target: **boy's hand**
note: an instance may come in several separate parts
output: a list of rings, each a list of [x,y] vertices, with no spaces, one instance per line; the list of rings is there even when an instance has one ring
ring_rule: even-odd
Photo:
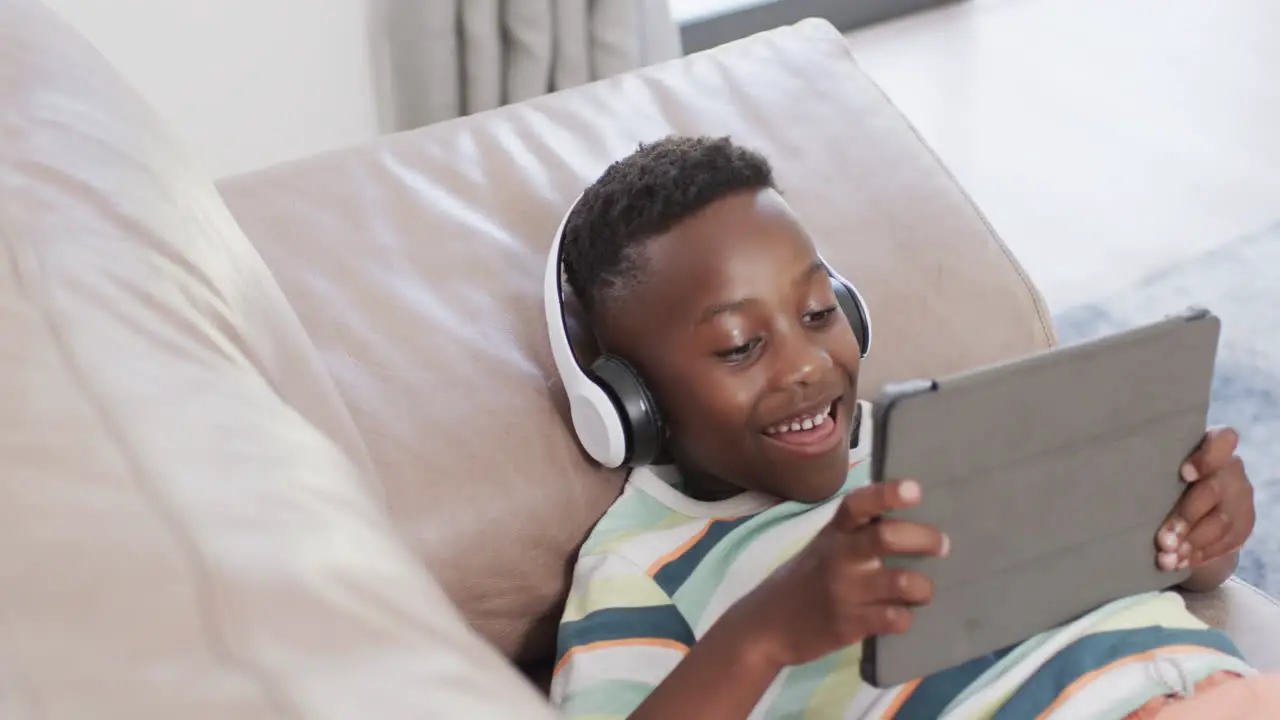
[[[1188,459],[1181,469],[1182,476],[1189,486],[1157,536],[1157,565],[1164,570],[1200,567],[1236,552],[1249,537],[1255,524],[1253,489],[1240,458],[1235,453],[1238,442],[1238,434],[1230,428],[1214,428],[1207,432],[1201,445]]]
[[[757,640],[756,646],[769,664],[783,667],[812,661],[872,635],[904,632],[911,625],[911,606],[930,602],[933,591],[932,580],[918,572],[884,567],[880,558],[890,555],[948,555],[949,540],[933,527],[903,521],[877,518],[888,511],[915,505],[921,500],[921,486],[912,480],[871,485],[854,491],[842,500],[834,517],[796,557],[777,569],[768,580],[731,609],[743,630]]]

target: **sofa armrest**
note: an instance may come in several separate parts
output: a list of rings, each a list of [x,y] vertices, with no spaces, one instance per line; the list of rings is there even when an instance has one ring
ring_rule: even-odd
[[[1244,581],[1233,577],[1219,589],[1203,593],[1187,593],[1185,596],[1190,610],[1205,622],[1226,632],[1254,666],[1265,672],[1280,672],[1280,602]]]

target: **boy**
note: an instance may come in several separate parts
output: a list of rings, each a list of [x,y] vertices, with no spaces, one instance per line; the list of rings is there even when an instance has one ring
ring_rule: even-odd
[[[1108,716],[1154,711],[1195,690],[1253,673],[1227,638],[1191,617],[1175,593],[1145,595],[1108,605],[1085,619],[1007,651],[902,687],[879,690],[859,680],[859,641],[870,635],[906,631],[915,605],[930,602],[932,583],[922,574],[885,568],[877,558],[891,554],[948,555],[948,538],[936,528],[898,521],[869,522],[886,511],[922,502],[922,488],[911,480],[869,486],[870,414],[856,398],[861,349],[839,307],[813,245],[775,188],[767,160],[724,139],[668,137],[616,163],[583,195],[566,226],[562,249],[565,273],[603,349],[628,359],[645,379],[662,412],[666,429],[664,465],[633,470],[623,494],[599,522],[581,551],[562,625],[552,697],[568,717],[697,718],[794,717],[963,717]],[[1229,430],[1212,431],[1182,470],[1189,489],[1156,536],[1152,560],[1164,568],[1194,567],[1188,589],[1215,588],[1234,571],[1235,553],[1254,527],[1253,495]],[[1120,631],[1158,625],[1155,633]]]

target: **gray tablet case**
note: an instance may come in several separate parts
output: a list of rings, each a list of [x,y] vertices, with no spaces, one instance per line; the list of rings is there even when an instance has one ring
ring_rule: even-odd
[[[872,481],[913,478],[925,487],[922,505],[891,516],[935,525],[949,534],[953,548],[948,559],[889,557],[887,565],[919,569],[935,581],[935,601],[915,610],[913,627],[906,633],[869,639],[864,644],[862,675],[872,686],[887,687],[932,674],[1007,647],[1079,617],[1115,598],[1171,587],[1185,580],[1189,572],[1163,572],[1156,567],[1155,534],[1186,487],[1179,474],[1181,464],[1204,436],[1220,323],[1208,311],[1197,310],[1131,331],[950,378],[890,386],[875,404]]]

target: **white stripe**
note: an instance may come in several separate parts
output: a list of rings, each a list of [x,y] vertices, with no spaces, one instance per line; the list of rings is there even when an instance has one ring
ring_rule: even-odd
[[[781,552],[799,538],[813,536],[828,523],[836,508],[836,502],[830,502],[803,514],[782,519],[773,526],[759,533],[751,544],[739,551],[714,591],[702,613],[696,620],[695,635],[701,637],[720,616],[742,597],[756,588],[769,576],[772,567]],[[755,528],[749,526],[761,521],[754,520],[738,531],[744,534],[751,534]]]
[[[579,558],[574,567],[571,588],[585,590],[590,582],[605,578],[621,576],[632,576],[636,574],[636,567],[622,556],[613,554],[604,554],[600,555],[590,555]]]
[[[588,688],[596,683],[617,680],[644,682],[657,687],[684,657],[685,653],[673,648],[636,644],[629,644],[579,650],[571,656],[552,680],[550,696],[554,704],[561,705],[566,697],[571,696],[576,690]]]

